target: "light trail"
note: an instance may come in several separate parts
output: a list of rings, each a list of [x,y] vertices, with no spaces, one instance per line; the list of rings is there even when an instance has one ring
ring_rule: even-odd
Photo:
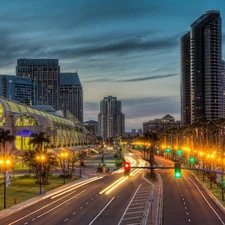
[[[100,194],[104,193],[106,191],[112,187],[112,186],[118,184],[116,183],[121,182],[119,181],[125,178],[123,177],[122,177],[116,181],[106,188],[99,193]]]

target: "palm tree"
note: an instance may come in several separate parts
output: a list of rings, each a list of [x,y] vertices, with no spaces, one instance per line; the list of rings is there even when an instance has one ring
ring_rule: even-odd
[[[15,141],[15,136],[11,135],[10,136],[10,132],[11,131],[7,130],[0,129],[0,141],[2,152],[2,156],[5,157],[6,157],[6,145],[7,141],[9,143],[11,143]]]
[[[36,145],[36,149],[35,151],[39,153],[42,153],[43,151],[44,142],[45,143],[50,143],[50,138],[47,136],[46,135],[44,132],[40,132],[39,134],[36,133],[31,135],[31,140],[30,138],[29,144],[31,144]]]
[[[156,144],[156,143],[159,139],[159,137],[157,133],[155,132],[146,132],[145,134],[144,132],[144,137],[148,139],[151,143],[150,150],[150,167],[151,165],[150,175],[153,179],[155,175],[154,172],[154,167],[153,169],[154,161],[154,148]]]
[[[8,130],[6,130],[0,129],[0,141],[2,149],[2,155],[5,161],[7,155],[5,154],[7,153],[6,150],[6,144],[7,142],[10,143],[14,142],[15,138],[13,135],[10,135],[10,131]],[[4,206],[2,207],[6,208],[6,171],[7,169],[5,164],[4,169]]]

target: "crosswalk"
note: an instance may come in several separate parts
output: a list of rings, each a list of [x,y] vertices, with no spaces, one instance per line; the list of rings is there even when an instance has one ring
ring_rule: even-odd
[[[146,213],[147,205],[149,204],[151,193],[151,189],[150,185],[146,184],[147,183],[142,183],[138,188],[130,202],[123,215],[118,225],[126,225],[130,224],[134,225],[138,225],[142,224],[143,218],[147,215]]]

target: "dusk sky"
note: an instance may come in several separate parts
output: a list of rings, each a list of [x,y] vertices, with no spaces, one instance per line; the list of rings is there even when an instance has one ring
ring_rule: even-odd
[[[180,77],[179,38],[190,30],[190,25],[207,10],[221,10],[223,37],[223,59],[225,59],[225,0],[190,0],[186,1],[174,0],[141,0],[137,1],[129,0],[25,0],[1,0],[0,15],[0,50],[0,74],[15,74],[16,59],[21,58],[54,58],[59,60],[61,72],[73,72],[77,70],[83,87],[84,99],[84,121],[91,119],[96,120],[99,112],[100,102],[103,98],[110,95],[122,101],[122,110],[126,118],[126,132],[133,128],[142,128],[143,123],[151,119],[160,118],[169,113],[180,121]]]

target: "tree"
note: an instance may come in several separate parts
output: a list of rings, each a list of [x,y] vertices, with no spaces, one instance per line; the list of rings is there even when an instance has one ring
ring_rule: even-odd
[[[5,157],[6,157],[6,145],[7,141],[9,143],[11,143],[15,141],[15,136],[11,135],[10,136],[10,132],[11,131],[7,130],[0,129],[0,142],[2,149],[2,156]]]
[[[156,144],[156,143],[159,139],[159,137],[157,133],[155,132],[146,132],[145,134],[144,132],[144,137],[145,137],[151,142],[150,151],[150,164],[151,168],[150,172],[150,176],[153,178],[155,177],[154,170],[153,165],[154,167],[154,148]]]
[[[44,132],[40,132],[39,134],[36,133],[31,135],[31,140],[30,138],[29,144],[37,145],[36,146],[35,151],[39,153],[42,153],[43,151],[44,142],[45,143],[50,143],[50,138],[47,136],[46,135]]]

